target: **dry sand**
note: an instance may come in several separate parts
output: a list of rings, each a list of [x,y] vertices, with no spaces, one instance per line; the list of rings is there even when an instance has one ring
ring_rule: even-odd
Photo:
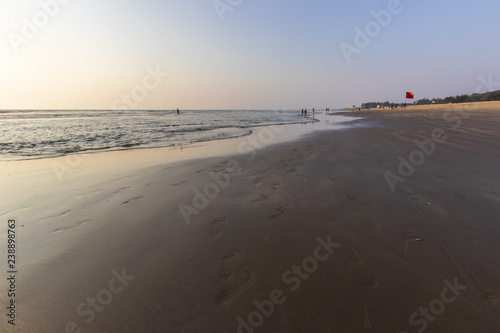
[[[8,324],[4,305],[0,332],[381,332],[499,332],[500,322],[500,157],[499,152],[500,102],[344,113],[364,117],[348,124],[353,128],[332,130],[332,116],[321,116],[322,124],[289,126],[281,133],[260,132],[250,137],[205,144],[181,150],[153,149],[102,153],[36,161],[1,162],[2,206],[0,217],[5,225],[10,218],[17,219],[18,261],[16,284],[16,327]],[[400,157],[421,164],[399,174]],[[3,280],[0,299],[6,306],[8,281]],[[7,248],[6,226],[0,236],[1,247]],[[267,146],[253,152],[250,141]],[[289,135],[302,132],[299,140],[288,142]],[[421,154],[415,140],[426,143]],[[385,177],[391,172],[394,192]],[[204,201],[198,193],[207,191],[209,197]],[[7,263],[6,252],[2,252],[2,262]],[[245,147],[247,153],[240,154],[238,148]]]

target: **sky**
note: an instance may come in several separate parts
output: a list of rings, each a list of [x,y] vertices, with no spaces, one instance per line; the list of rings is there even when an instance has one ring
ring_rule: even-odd
[[[339,108],[374,101],[404,102],[405,92],[412,91],[417,99],[474,93],[484,78],[500,82],[500,45],[498,41],[500,1],[482,0],[214,0],[0,0],[0,109],[264,109]]]

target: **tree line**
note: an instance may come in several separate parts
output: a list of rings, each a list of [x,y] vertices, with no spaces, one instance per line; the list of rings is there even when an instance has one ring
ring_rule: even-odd
[[[463,95],[451,96],[443,98],[439,98],[429,99],[425,98],[417,100],[412,104],[417,105],[439,104],[460,103],[476,102],[493,101],[500,101],[500,90],[489,92],[480,94],[476,93],[469,95],[465,94]],[[368,102],[362,104],[362,108],[377,108],[377,106],[383,106],[387,107],[397,103],[392,103],[388,101],[384,102]]]

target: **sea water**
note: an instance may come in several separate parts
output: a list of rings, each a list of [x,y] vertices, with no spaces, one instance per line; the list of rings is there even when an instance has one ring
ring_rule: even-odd
[[[27,159],[59,156],[71,153],[107,150],[174,146],[198,142],[238,137],[252,134],[252,127],[282,124],[313,122],[311,118],[301,116],[299,111],[247,110],[181,110],[179,115],[174,111],[143,110],[137,111],[127,110],[123,111],[95,110],[32,110],[26,111],[10,110],[0,112],[0,159]]]

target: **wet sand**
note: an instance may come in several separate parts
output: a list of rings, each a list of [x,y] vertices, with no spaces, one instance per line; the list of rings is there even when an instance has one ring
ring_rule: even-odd
[[[500,177],[498,145],[500,138],[500,102],[343,113],[363,118],[350,123],[352,128],[316,131],[291,142],[277,139],[281,134],[263,134],[215,145],[225,156],[199,158],[193,147],[175,154],[193,154],[179,161],[165,150],[154,149],[93,154],[77,158],[64,158],[2,163],[2,220],[17,219],[18,255],[16,326],[8,325],[4,314],[0,328],[7,332],[421,332],[497,332],[500,325]],[[325,126],[329,116],[321,116],[322,123],[304,126]],[[9,302],[5,290],[0,297],[3,305]],[[6,246],[6,227],[0,241]],[[264,148],[252,150],[253,143]],[[8,261],[4,252],[1,261]]]

